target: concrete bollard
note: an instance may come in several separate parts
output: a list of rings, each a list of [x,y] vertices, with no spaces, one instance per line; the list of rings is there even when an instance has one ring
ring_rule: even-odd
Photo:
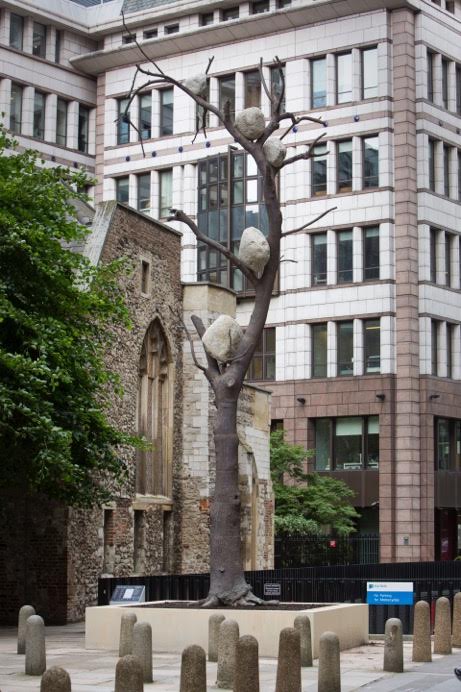
[[[311,631],[310,618],[306,615],[298,615],[294,621],[294,628],[300,631],[301,651],[301,667],[310,667],[313,665],[312,652]]]
[[[259,670],[258,643],[255,637],[249,635],[245,635],[239,638],[236,648],[236,667],[233,692],[259,692]]]
[[[301,657],[300,652],[301,648],[300,639],[300,631],[294,628],[285,628],[280,631],[276,683],[275,692],[301,692]]]
[[[71,680],[69,675],[65,669],[56,666],[53,666],[44,673],[41,680],[40,692],[71,692]]]
[[[452,653],[451,640],[451,612],[449,599],[445,597],[441,597],[436,600],[434,635],[434,654],[442,654],[444,655]]]
[[[18,616],[18,627],[17,650],[17,654],[25,654],[25,644],[26,624],[29,617],[36,614],[34,607],[29,605],[25,605],[20,608]]]
[[[120,628],[119,651],[119,658],[132,654],[133,640],[133,628],[138,619],[135,613],[124,613],[121,617]]]
[[[419,601],[415,604],[414,611],[413,636],[413,643],[412,662],[429,662],[432,660],[431,647],[430,607],[426,601]]]
[[[44,622],[40,616],[33,615],[28,618],[26,625],[25,656],[25,671],[26,675],[42,675],[46,669],[45,629]]]
[[[453,604],[453,614],[452,637],[452,646],[461,648],[461,591],[460,593],[455,594]]]
[[[128,655],[118,660],[116,667],[115,680],[115,692],[143,692],[144,688],[143,677],[143,669],[142,664],[137,656]]]
[[[208,629],[208,660],[211,662],[217,662],[218,658],[218,651],[219,631],[221,623],[225,620],[225,616],[221,614],[217,613],[209,616]]]
[[[391,618],[386,621],[385,628],[384,661],[383,669],[385,672],[402,673],[404,668],[403,663],[403,645],[402,624],[400,619],[396,618]]]
[[[197,645],[192,645],[183,650],[181,660],[180,685],[180,692],[206,692],[206,654],[203,648]]]
[[[237,622],[230,619],[221,623],[219,630],[218,647],[217,680],[216,684],[218,688],[228,689],[233,689],[236,659],[236,647],[239,637],[239,627]]]
[[[340,655],[339,637],[333,632],[326,631],[320,636],[319,645],[319,661],[318,684],[318,692],[341,692]]]
[[[143,680],[147,683],[153,682],[152,644],[152,629],[150,623],[140,622],[134,623],[133,632],[133,643],[132,650],[133,656],[137,657],[141,662],[143,670]]]

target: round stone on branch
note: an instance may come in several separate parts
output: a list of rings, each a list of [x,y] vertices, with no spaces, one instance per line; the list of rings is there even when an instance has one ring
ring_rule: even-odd
[[[248,227],[243,231],[239,247],[239,259],[258,276],[261,275],[270,257],[270,247],[268,242],[263,233],[258,229],[254,227]]]
[[[209,355],[216,360],[220,362],[225,363],[232,359],[236,353],[243,337],[243,330],[235,319],[227,315],[220,315],[208,328],[203,335],[202,339],[204,347]]]
[[[263,148],[264,153],[267,161],[272,165],[277,168],[281,166],[286,156],[286,147],[283,142],[278,139],[271,139],[264,143]]]
[[[198,96],[205,97],[207,93],[207,75],[203,73],[204,74],[198,74],[192,77],[187,79],[183,82],[184,86],[190,90],[194,95]]]
[[[264,115],[260,109],[256,107],[250,107],[238,113],[235,119],[235,126],[243,136],[250,140],[256,140],[262,135],[265,129],[265,120]]]

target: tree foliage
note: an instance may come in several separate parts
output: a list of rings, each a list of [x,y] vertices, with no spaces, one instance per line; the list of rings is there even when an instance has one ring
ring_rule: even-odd
[[[354,521],[360,517],[351,503],[355,493],[342,481],[335,479],[330,476],[313,473],[309,474],[304,472],[304,461],[314,453],[300,446],[290,444],[284,440],[284,431],[276,431],[271,434],[270,446],[271,474],[275,498],[275,526],[277,534],[320,534],[327,529],[341,535],[347,535],[355,531]]]
[[[128,326],[128,314],[118,282],[122,262],[94,268],[81,254],[69,250],[70,244],[83,244],[88,230],[77,222],[73,200],[86,198],[77,191],[89,182],[84,174],[59,167],[49,168],[41,167],[35,152],[16,153],[14,143],[0,130],[0,487],[4,489],[18,488],[42,493],[70,504],[88,506],[106,500],[110,495],[108,479],[113,488],[123,481],[126,471],[119,446],[133,443],[134,439],[116,430],[107,420],[106,411],[118,388],[117,378],[105,367],[103,356],[109,342],[112,326],[123,323]]]

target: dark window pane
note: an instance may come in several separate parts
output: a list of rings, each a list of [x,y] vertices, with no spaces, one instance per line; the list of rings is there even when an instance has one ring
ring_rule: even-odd
[[[34,98],[33,125],[33,136],[39,139],[44,139],[45,127],[45,96],[42,92],[35,91]]]
[[[327,278],[327,236],[326,232],[321,234],[316,234],[312,236],[312,281],[313,285],[326,284]]]
[[[164,31],[165,35],[169,35],[174,34],[179,32],[179,30],[180,26],[179,23],[168,25],[164,27]]]
[[[125,98],[118,101],[118,108],[117,131],[117,144],[125,144],[129,143],[130,139],[130,111],[126,112],[129,101],[130,100]]]
[[[56,143],[61,146],[66,146],[67,138],[67,117],[68,103],[64,99],[58,98],[57,101],[57,109],[56,132]]]
[[[327,377],[327,324],[318,324],[312,326],[312,377]]]
[[[165,136],[173,134],[173,89],[164,89],[160,91],[160,135]]]
[[[427,96],[429,101],[434,102],[434,54],[428,50],[427,55]]]
[[[369,416],[367,423],[367,468],[379,468],[379,416]]]
[[[431,369],[432,375],[437,376],[438,374],[438,328],[439,324],[437,320],[432,320],[431,323]]]
[[[244,74],[244,108],[255,107],[260,107],[261,101],[261,82],[259,70],[253,70],[255,71],[248,72]]]
[[[431,191],[435,191],[435,182],[436,178],[435,171],[435,140],[429,138],[429,152],[428,150],[429,158],[428,164],[429,170],[429,188]]]
[[[338,191],[352,191],[352,140],[348,140],[343,142],[338,142],[337,149],[338,156],[337,160],[338,172]]]
[[[460,65],[456,65],[456,72],[455,70],[456,78],[456,111],[458,115],[461,114],[461,67]]]
[[[233,19],[237,19],[239,16],[239,7],[237,6],[233,7],[222,10],[221,17],[221,21],[228,21]]]
[[[219,78],[219,107],[222,112],[225,108],[229,108],[229,115],[233,120],[235,116],[235,75]]]
[[[149,212],[151,208],[151,177],[149,172],[145,174],[139,175],[137,179],[138,183],[138,211]]]
[[[32,51],[33,55],[43,58],[46,58],[46,44],[47,28],[45,25],[35,22],[34,21],[33,26]]]
[[[331,423],[330,419],[317,419],[315,422],[315,469],[318,471],[326,471],[331,470],[330,450],[331,448],[330,440],[331,428]]]
[[[371,137],[363,139],[363,164],[364,168],[363,181],[363,188],[378,187],[379,185],[379,158],[378,137]]]
[[[338,283],[350,282],[353,281],[353,243],[352,230],[342,231],[338,233],[338,252],[337,275],[337,279]]]
[[[271,96],[278,98],[282,91],[283,86],[281,72],[285,75],[285,67],[283,66],[282,68],[278,67],[271,67]],[[280,110],[282,113],[285,112],[285,95],[282,100]]]
[[[252,2],[250,8],[250,12],[251,14],[255,14],[267,12],[269,11],[269,0],[260,0],[256,2]]]
[[[445,233],[445,286],[451,286],[451,277],[452,255],[452,248],[453,238],[452,234]]]
[[[152,102],[152,96],[150,93],[140,95],[139,100],[139,131],[141,140],[146,140],[151,138]]]
[[[160,204],[159,215],[162,219],[169,215],[172,204],[172,183],[173,173],[172,169],[161,170],[159,174],[159,188]]]
[[[337,344],[338,363],[337,364],[338,369],[337,372],[338,376],[342,376],[353,375],[353,321],[338,323]]]
[[[318,108],[326,106],[326,57],[311,60],[311,102],[313,108]]]
[[[314,157],[312,160],[312,196],[321,196],[326,194],[327,190],[327,158],[326,153],[327,151],[326,144],[316,145],[314,149]]]
[[[448,109],[448,71],[449,65],[448,60],[442,58],[442,102],[445,109]]]
[[[447,332],[446,336],[447,348],[447,378],[453,378],[453,347],[454,333],[455,325],[447,323]]]
[[[437,279],[437,237],[438,233],[437,229],[430,228],[430,278],[431,282],[436,283]]]
[[[362,450],[363,446],[362,437],[362,418],[358,417],[350,417],[346,418],[337,418],[335,426],[334,448],[335,452],[335,469],[340,470],[354,470],[362,468]]]
[[[450,147],[443,145],[443,159],[444,181],[444,195],[448,198],[450,195]]]
[[[9,42],[10,46],[19,50],[23,50],[24,21],[23,17],[17,14],[11,13],[10,16],[10,37]]]
[[[200,26],[207,26],[213,24],[214,18],[213,12],[208,12],[210,13],[205,13],[200,15]]]
[[[364,257],[363,276],[364,280],[368,280],[379,279],[380,275],[379,241],[379,227],[378,227],[364,229]]]
[[[437,422],[437,436],[436,441],[437,447],[436,452],[437,468],[443,470],[450,470],[451,466],[450,459],[450,426],[448,420],[440,419]]]
[[[23,87],[12,82],[11,89],[11,98],[10,121],[10,130],[15,134],[20,134],[22,126],[22,111],[23,91]]]
[[[380,372],[380,322],[378,318],[377,320],[366,320],[364,323],[364,347],[365,369],[365,373],[376,373]]]
[[[116,179],[116,197],[117,201],[125,204],[129,204],[129,179],[130,178],[126,177]]]
[[[78,134],[78,148],[80,152],[86,153],[88,152],[89,136],[89,118],[90,112],[88,108],[79,104]]]

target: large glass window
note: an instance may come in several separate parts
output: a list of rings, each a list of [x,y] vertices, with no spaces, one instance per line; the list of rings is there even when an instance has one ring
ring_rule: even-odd
[[[442,57],[442,102],[445,109],[448,109],[448,81],[449,61]]]
[[[370,227],[363,230],[363,279],[366,280],[380,279],[379,236],[379,227]]]
[[[312,108],[320,108],[326,106],[326,98],[327,94],[326,85],[326,57],[314,59],[310,61],[311,69],[311,98]]]
[[[44,140],[45,128],[45,107],[46,95],[38,91],[35,91],[34,98],[33,125],[33,137]]]
[[[146,94],[141,94],[139,97],[139,134],[141,140],[146,140],[151,138],[152,134],[152,129],[151,125],[152,119],[152,96],[150,92]]]
[[[67,124],[68,102],[61,98],[57,98],[57,103],[56,128],[56,143],[61,146],[65,147],[67,143]]]
[[[128,204],[129,202],[129,176],[125,176],[116,179],[116,200],[121,203]]]
[[[117,144],[125,144],[129,143],[130,139],[130,114],[129,109],[127,112],[127,107],[130,99],[124,98],[118,100],[118,108],[117,131]]]
[[[150,173],[145,173],[137,176],[137,206],[138,210],[145,213],[149,213],[151,210],[151,177]]]
[[[364,99],[378,97],[378,52],[377,47],[363,49],[361,54],[362,60],[362,98]]]
[[[90,109],[86,107],[79,103],[78,133],[78,150],[84,153],[88,153],[89,141],[89,123]]]
[[[352,417],[350,418],[340,418],[336,419],[334,444],[335,456],[335,469],[346,470],[356,470],[362,468],[362,418],[358,417]]]
[[[367,374],[380,372],[380,319],[374,319],[372,320],[365,320],[363,324],[364,332],[364,349],[365,373]]]
[[[312,285],[326,284],[327,278],[327,233],[319,233],[311,235],[312,241]]]
[[[260,108],[261,102],[261,80],[259,70],[253,70],[244,74],[244,108],[255,107]]]
[[[24,23],[24,19],[22,16],[12,13],[10,15],[10,33],[9,42],[10,46],[19,50],[23,50]]]
[[[348,321],[346,322],[339,322],[337,325],[337,376],[344,376],[353,375],[353,321]]]
[[[363,138],[363,187],[366,188],[379,187],[379,139],[377,135],[372,137]]]
[[[32,52],[34,55],[42,58],[46,58],[46,47],[47,27],[41,23],[33,22]]]
[[[320,144],[314,147],[314,156],[311,161],[312,163],[312,196],[322,196],[326,194],[327,190],[327,144]]]
[[[271,78],[271,96],[278,98],[282,90],[283,86],[281,73],[281,69],[284,77],[285,75],[285,66],[281,67],[276,66],[271,68],[270,74]],[[280,112],[285,112],[286,105],[285,102],[285,95],[283,96],[280,108]]]
[[[227,107],[229,110],[230,119],[235,119],[235,74],[219,78],[219,109],[223,112]]]
[[[322,324],[316,324],[312,325],[312,377],[327,377],[327,323]]]
[[[249,380],[275,380],[275,363],[276,353],[275,328],[271,327],[264,329],[250,364],[247,376]]]
[[[379,418],[375,415],[365,417],[348,417],[332,419],[320,418],[315,421],[315,467],[317,471],[332,471],[336,470],[347,471],[362,470],[368,468],[377,469],[379,465]]]
[[[173,101],[173,88],[169,89],[164,89],[160,91],[160,136],[173,135],[173,110],[174,106]]]
[[[337,282],[340,283],[353,282],[353,237],[352,230],[338,231],[337,238]]]
[[[352,101],[352,55],[349,51],[349,53],[340,54],[336,56],[336,76],[337,98],[337,103],[339,104]]]
[[[452,419],[435,419],[435,432],[434,436],[435,446],[435,468],[441,470],[461,471],[461,421]]]
[[[172,205],[172,185],[173,173],[172,169],[166,169],[159,172],[159,199],[160,197],[159,214],[159,218],[165,218],[169,216]]]
[[[346,192],[352,190],[352,140],[347,140],[337,143],[337,186],[338,192]]]
[[[11,84],[11,97],[10,120],[10,130],[15,134],[20,134],[22,126],[22,112],[23,90],[23,86],[13,83]]]

